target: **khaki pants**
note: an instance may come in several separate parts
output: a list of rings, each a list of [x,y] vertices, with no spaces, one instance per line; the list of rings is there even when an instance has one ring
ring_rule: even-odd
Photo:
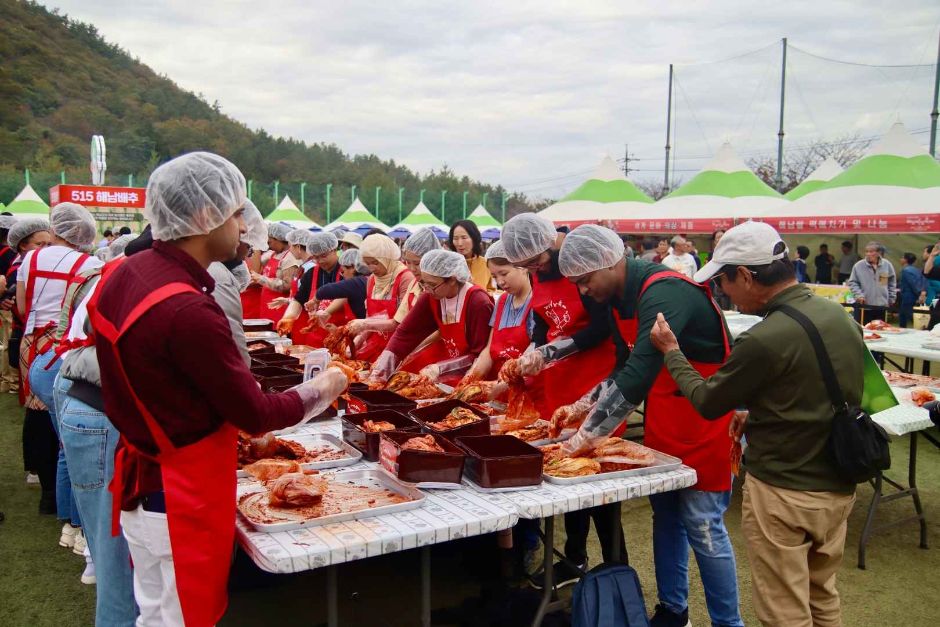
[[[19,374],[17,370],[11,368],[9,362],[9,340],[12,330],[12,314],[8,311],[0,311],[0,393],[17,389]]]
[[[787,627],[838,627],[842,625],[839,595],[836,589],[836,574],[842,562],[846,535],[846,522],[855,501],[855,494],[799,491],[775,487],[748,475],[743,490],[742,527],[752,574],[753,600],[757,616],[763,625]]]

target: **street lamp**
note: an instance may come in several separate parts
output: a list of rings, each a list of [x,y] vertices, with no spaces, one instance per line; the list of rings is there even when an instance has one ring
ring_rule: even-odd
[[[405,187],[399,187],[398,194],[398,212],[399,218],[398,222],[400,223],[402,220],[403,195]]]
[[[481,203],[484,208],[486,208],[488,193],[483,193],[482,198],[482,203]]]
[[[379,216],[379,210],[380,196],[381,186],[377,186],[375,190],[375,215],[377,219]]]
[[[279,180],[274,181],[274,203],[275,207],[277,207],[279,200]]]
[[[307,184],[306,182],[302,182],[300,186],[300,208],[302,213],[304,213],[305,205],[305,188]]]
[[[506,216],[505,218],[506,210],[506,192],[502,192],[501,205],[501,222],[505,222]]]
[[[419,200],[420,203],[423,203],[424,194],[426,190],[425,189],[421,189],[420,191]]]
[[[356,186],[355,184],[351,186],[351,198],[350,202],[351,204],[355,202],[356,198],[356,194],[357,184]]]

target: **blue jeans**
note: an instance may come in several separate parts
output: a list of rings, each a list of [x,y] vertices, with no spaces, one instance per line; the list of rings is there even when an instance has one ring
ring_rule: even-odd
[[[44,369],[56,354],[51,350],[35,358],[29,370],[29,381],[33,392],[47,407],[52,423],[60,442],[56,474],[56,497],[57,517],[61,520],[67,521],[76,526],[82,526],[79,512],[72,494],[67,463],[61,444],[61,435],[53,396],[54,382],[61,366],[61,359],[57,359],[49,370]]]
[[[723,515],[729,504],[731,492],[708,492],[690,488],[649,496],[653,512],[653,541],[655,569],[660,603],[673,612],[681,612],[687,608],[689,587],[688,574],[689,546],[694,551],[703,583],[707,606],[713,626],[727,626],[744,627],[739,608],[735,558],[728,534],[723,521]]]
[[[66,394],[73,382],[59,376],[55,384],[55,399],[60,418],[62,443],[69,465],[73,493],[84,522],[84,530],[96,571],[97,582],[96,627],[132,627],[138,613],[133,590],[133,577],[128,548],[124,535],[111,536],[112,500],[108,487],[114,473],[114,455],[119,433],[103,413]]]

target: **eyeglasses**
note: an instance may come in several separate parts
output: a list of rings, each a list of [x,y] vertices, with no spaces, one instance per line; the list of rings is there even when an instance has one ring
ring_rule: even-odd
[[[423,281],[418,281],[419,286],[426,292],[431,293],[435,293],[440,287],[446,283],[446,281],[443,281],[434,285],[428,283]]]
[[[534,270],[538,269],[542,264],[543,266],[542,258],[545,253],[543,252],[529,259],[519,263],[515,264],[515,267],[528,270]]]

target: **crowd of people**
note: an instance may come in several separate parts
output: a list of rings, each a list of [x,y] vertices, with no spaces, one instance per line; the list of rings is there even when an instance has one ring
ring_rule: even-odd
[[[262,394],[249,369],[243,320],[265,318],[294,343],[322,347],[330,330],[345,326],[358,358],[373,362],[368,382],[378,386],[400,369],[459,387],[478,380],[524,380],[541,416],[578,427],[561,452],[573,456],[625,430],[626,420],[643,405],[646,445],[681,459],[698,473],[696,486],[650,496],[658,603],[651,623],[660,627],[688,624],[689,551],[696,557],[712,625],[742,625],[735,555],[724,523],[734,481],[730,451],[746,440],[743,521],[756,612],[763,625],[840,624],[840,608],[835,579],[844,548],[846,520],[854,502],[855,485],[841,479],[824,447],[833,414],[810,339],[784,310],[799,309],[819,327],[847,402],[861,400],[864,345],[860,328],[837,304],[816,296],[799,280],[809,251],[801,250],[796,261],[772,226],[749,222],[715,234],[706,259],[684,237],[626,244],[619,234],[598,225],[584,225],[566,233],[534,213],[507,220],[500,240],[485,249],[475,223],[456,221],[444,243],[426,228],[399,244],[380,232],[335,235],[267,224],[246,195],[245,179],[235,165],[212,153],[188,153],[157,168],[148,181],[144,233],[109,236],[105,260],[93,254],[99,232],[90,212],[76,204],[53,206],[48,220],[0,220],[6,242],[4,320],[19,347],[9,352],[25,410],[23,445],[25,468],[39,476],[41,514],[55,514],[63,523],[59,543],[87,557],[83,582],[98,581],[97,625],[212,625],[224,614],[235,514],[235,432],[258,434],[290,426],[323,411],[348,385],[344,373],[332,368],[289,392]],[[565,559],[554,567],[556,587],[572,584],[588,569],[587,538],[594,522],[605,562],[629,562],[618,502],[565,514]],[[894,276],[879,244],[871,243],[863,260],[837,265],[860,301],[877,306],[872,288],[886,287],[888,303],[895,299]],[[766,318],[732,345],[722,311],[731,307]],[[940,282],[912,284],[909,259],[900,279],[902,303],[936,290]],[[824,250],[816,260],[817,278],[832,272],[836,262]],[[518,534],[532,553],[539,534],[524,520]],[[938,275],[939,244],[930,251],[926,276]]]

